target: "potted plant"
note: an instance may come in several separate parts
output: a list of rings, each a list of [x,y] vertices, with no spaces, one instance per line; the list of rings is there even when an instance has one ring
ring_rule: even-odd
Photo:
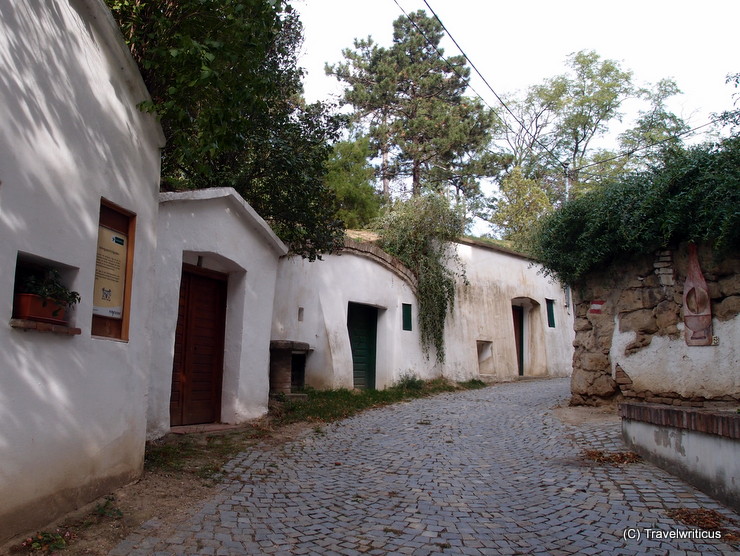
[[[79,293],[71,290],[65,286],[57,269],[52,268],[39,272],[30,274],[21,282],[14,299],[14,318],[33,320],[57,324],[66,324],[66,313],[67,309],[80,301]]]

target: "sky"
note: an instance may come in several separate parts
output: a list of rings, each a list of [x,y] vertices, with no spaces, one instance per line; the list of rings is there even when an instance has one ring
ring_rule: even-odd
[[[726,74],[740,72],[740,48],[736,25],[740,18],[740,0],[624,0],[607,2],[603,0],[427,0],[460,46],[499,95],[520,91],[549,77],[566,72],[566,56],[581,49],[594,50],[602,57],[619,61],[623,69],[632,70],[634,84],[643,85],[672,77],[684,94],[670,102],[669,107],[693,127],[706,123],[713,113],[732,108],[734,87],[725,83]],[[342,61],[342,49],[352,47],[354,39],[371,35],[378,44],[390,46],[392,38],[392,22],[403,13],[399,5],[408,12],[426,8],[422,0],[385,0],[293,0],[292,4],[299,11],[304,27],[305,39],[299,64],[306,69],[305,89],[307,101],[326,100],[339,96],[341,89],[336,79],[324,75],[324,64]],[[499,107],[495,97],[475,75],[471,84],[490,106]],[[442,42],[446,56],[459,54],[449,39]]]

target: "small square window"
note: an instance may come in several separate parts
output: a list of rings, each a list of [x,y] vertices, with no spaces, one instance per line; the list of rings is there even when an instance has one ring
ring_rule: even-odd
[[[412,308],[411,304],[407,304],[403,303],[402,306],[402,326],[403,330],[408,331],[412,331]]]

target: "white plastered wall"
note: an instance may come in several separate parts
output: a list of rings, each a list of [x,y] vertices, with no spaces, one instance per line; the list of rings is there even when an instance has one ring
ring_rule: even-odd
[[[445,333],[446,361],[442,364],[437,363],[434,352],[428,360],[419,345],[418,324],[418,305],[412,287],[386,266],[352,252],[337,256],[328,256],[322,261],[309,262],[294,257],[283,260],[280,267],[272,339],[308,342],[312,349],[306,361],[306,385],[318,388],[352,387],[352,361],[347,325],[347,309],[349,301],[379,307],[376,371],[376,387],[382,388],[392,384],[405,374],[412,374],[425,379],[443,375],[458,382],[485,374],[499,380],[514,379],[518,373],[511,304],[524,306],[524,376],[569,376],[571,371],[573,331],[573,319],[570,307],[566,305],[566,293],[559,285],[538,273],[539,269],[526,258],[499,250],[470,244],[455,244],[465,268],[469,284],[459,283],[455,308],[448,317]],[[404,302],[412,304],[413,332],[401,330],[401,306]],[[547,326],[547,299],[553,300],[555,328]]]
[[[418,305],[411,286],[397,274],[385,266],[361,255],[346,252],[341,255],[329,255],[320,260],[311,262],[295,257],[283,259],[280,265],[272,334],[272,340],[290,340],[308,343],[313,348],[306,359],[306,385],[317,388],[353,388],[352,359],[347,323],[348,306],[350,302],[378,307],[376,362],[376,387],[380,389],[390,386],[407,373],[426,380],[438,376],[441,371],[433,357],[427,358],[420,347],[418,331]],[[402,331],[402,306],[405,302],[412,305],[412,331]],[[303,317],[299,321],[299,308]]]
[[[149,97],[105,4],[96,0],[50,0],[42,2],[0,2],[0,189],[0,442],[0,542],[9,535],[37,526],[138,476],[143,463],[147,387],[151,345],[149,333],[155,241],[155,228],[162,134],[155,118],[138,111],[137,104]],[[137,214],[130,305],[130,336],[127,342],[91,337],[92,300],[101,197]],[[72,313],[71,325],[81,329],[81,335],[65,336],[10,328],[16,261],[19,253],[58,264],[69,286],[83,297]]]
[[[485,374],[500,380],[512,379],[519,375],[511,305],[522,305],[524,314],[524,376],[570,376],[572,362],[573,316],[566,293],[560,285],[541,274],[539,267],[524,257],[499,249],[470,242],[462,242],[454,245],[459,257],[464,266],[468,284],[458,283],[458,295],[455,308],[446,325],[445,339],[447,348],[445,375],[454,380],[465,380]],[[547,299],[553,300],[555,328],[549,327],[547,317]]]
[[[610,354],[613,377],[618,364],[633,381],[635,391],[661,392],[669,390],[687,398],[696,397],[714,398],[740,393],[740,342],[740,315],[721,323],[716,317],[712,323],[714,336],[718,338],[719,346],[687,346],[684,337],[684,323],[678,323],[680,337],[676,339],[665,336],[653,336],[650,344],[629,355],[625,355],[625,349],[635,338],[635,332],[620,332],[618,321],[615,326]]]
[[[152,333],[155,348],[153,359],[148,412],[148,438],[158,438],[170,430],[169,410],[175,331],[177,322],[179,293],[183,262],[228,275],[221,422],[238,423],[263,415],[267,410],[269,387],[269,346],[278,259],[288,251],[266,224],[232,188],[222,188],[180,193],[162,193],[159,215],[155,307]]]

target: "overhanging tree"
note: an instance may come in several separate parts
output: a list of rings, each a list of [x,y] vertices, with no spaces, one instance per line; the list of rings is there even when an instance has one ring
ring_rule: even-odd
[[[322,104],[306,105],[301,101],[301,71],[296,64],[296,50],[302,38],[302,28],[297,15],[286,2],[275,0],[165,0],[151,3],[138,0],[106,0],[119,24],[144,77],[153,100],[142,107],[159,115],[167,140],[162,159],[162,187],[176,189],[233,186],[266,219],[295,252],[311,258],[338,247],[342,234],[341,221],[337,218],[334,196],[324,184],[325,165],[340,125]]]

